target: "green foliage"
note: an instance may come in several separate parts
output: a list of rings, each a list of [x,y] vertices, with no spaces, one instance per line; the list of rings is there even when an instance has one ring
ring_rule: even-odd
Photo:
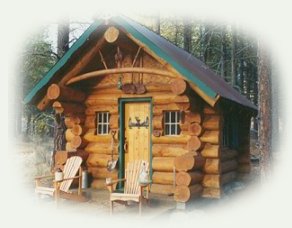
[[[23,55],[21,67],[20,72],[21,81],[23,82],[23,97],[30,91],[43,76],[55,63],[57,59],[56,56],[52,50],[52,46],[47,40],[47,33],[45,29],[43,29],[37,34],[33,34],[28,40],[23,51]],[[51,115],[52,111],[40,112],[34,107],[30,105],[24,105],[23,110],[23,114],[26,121],[26,126],[25,133],[28,138],[32,138],[36,134],[44,136],[45,135],[52,135],[53,119]]]

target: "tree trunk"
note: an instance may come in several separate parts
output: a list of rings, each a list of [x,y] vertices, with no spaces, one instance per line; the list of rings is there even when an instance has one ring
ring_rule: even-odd
[[[59,60],[69,48],[69,29],[70,25],[68,20],[67,20],[60,24],[58,24],[58,30],[57,47],[57,53]]]
[[[261,166],[261,175],[264,179],[268,173],[270,169],[271,151],[271,95],[270,70],[270,64],[267,51],[266,52],[262,42],[260,40],[258,43],[258,65],[259,87],[259,121],[259,145],[261,157],[260,168]]]
[[[234,87],[236,85],[235,81],[236,83],[237,70],[236,65],[237,65],[236,61],[237,61],[236,55],[237,43],[237,37],[235,29],[232,29],[231,36],[231,85]]]
[[[192,47],[191,43],[192,39],[192,30],[191,32],[192,27],[190,23],[187,19],[185,19],[183,20],[183,24],[184,28],[183,26],[184,40],[184,48],[187,52],[191,52],[191,47]]]

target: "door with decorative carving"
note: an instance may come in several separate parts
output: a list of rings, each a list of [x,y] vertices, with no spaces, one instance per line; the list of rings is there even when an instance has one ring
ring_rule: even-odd
[[[150,116],[150,103],[146,102],[133,102],[125,104],[125,132],[124,136],[125,136],[124,142],[125,162],[125,168],[127,163],[136,160],[145,160],[149,162],[150,158]]]

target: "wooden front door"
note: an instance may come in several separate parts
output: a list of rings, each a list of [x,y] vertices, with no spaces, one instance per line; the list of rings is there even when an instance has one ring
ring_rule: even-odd
[[[133,102],[125,104],[125,132],[124,137],[125,168],[129,162],[136,160],[145,160],[149,162],[150,158],[150,130],[151,126],[150,117],[150,103],[146,102]]]

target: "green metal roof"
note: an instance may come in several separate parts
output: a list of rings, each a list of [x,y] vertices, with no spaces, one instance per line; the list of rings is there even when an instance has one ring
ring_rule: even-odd
[[[194,84],[210,98],[215,100],[217,94],[228,99],[253,109],[258,109],[250,101],[241,95],[221,78],[208,68],[204,63],[197,59],[189,53],[173,44],[159,35],[153,32],[136,22],[124,16],[118,16],[110,19],[111,23],[116,25],[130,34],[146,46],[159,57],[167,62],[184,77]],[[44,77],[37,84],[24,99],[24,103],[29,103],[49,82],[63,66],[65,66],[68,61],[71,57],[86,41],[90,35],[99,29],[99,26],[107,24],[102,20],[98,20],[93,23],[80,37],[68,51]]]

